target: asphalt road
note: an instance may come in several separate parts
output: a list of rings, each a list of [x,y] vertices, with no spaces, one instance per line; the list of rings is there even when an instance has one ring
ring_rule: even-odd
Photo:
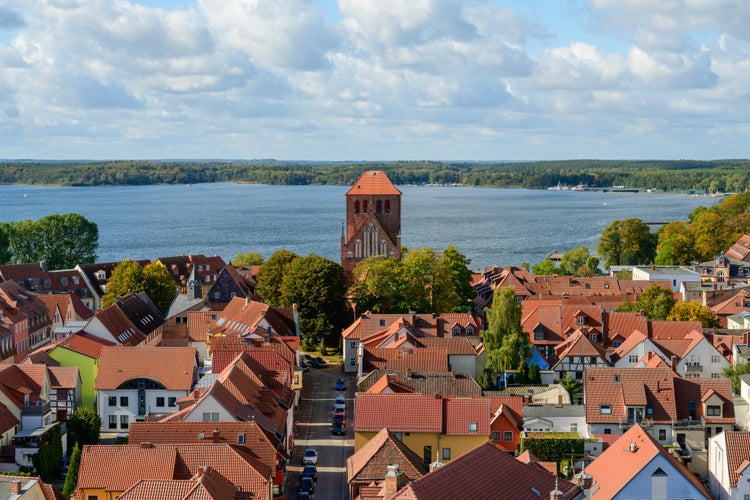
[[[318,479],[315,485],[314,496],[315,500],[349,500],[349,494],[346,476],[346,459],[354,453],[354,440],[352,424],[353,399],[355,392],[355,381],[353,377],[343,375],[340,366],[330,366],[323,369],[312,368],[304,374],[302,394],[297,420],[295,446],[287,469],[285,495],[286,500],[296,499],[299,477],[302,467],[302,456],[306,448],[316,448],[319,454],[319,459],[317,469]],[[331,423],[335,398],[343,393],[347,400],[347,427],[345,436],[332,435]],[[338,378],[345,378],[347,385],[347,391],[335,391],[335,383]]]

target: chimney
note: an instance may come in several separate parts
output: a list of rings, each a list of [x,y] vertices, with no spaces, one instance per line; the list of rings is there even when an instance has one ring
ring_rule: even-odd
[[[385,476],[384,487],[385,499],[395,494],[406,482],[406,478],[403,473],[399,471],[399,466],[396,464],[391,464],[387,466],[388,471]]]
[[[677,370],[677,362],[678,364],[677,356],[673,355],[671,357],[671,364],[672,370],[676,372]]]
[[[207,466],[200,466],[202,467],[198,467],[198,468],[196,476],[199,478],[203,476],[204,475],[205,467]]]
[[[216,427],[213,431],[212,436],[212,441],[215,445],[216,444],[220,443],[220,430],[217,428]]]
[[[629,446],[629,450],[631,453],[635,453],[638,449],[637,443],[635,441],[631,441]]]
[[[15,480],[10,483],[10,491],[11,495],[20,495],[21,491],[22,491],[23,483],[19,480]]]

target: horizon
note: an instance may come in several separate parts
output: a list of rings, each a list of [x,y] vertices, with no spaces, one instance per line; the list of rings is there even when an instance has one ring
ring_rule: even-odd
[[[286,158],[278,162],[359,162],[370,161],[520,162],[592,159],[634,161],[742,159],[750,154],[747,148],[750,76],[744,69],[750,64],[750,3],[727,1],[672,2],[646,6],[639,0],[534,0],[519,3],[508,0],[426,0],[420,3],[397,0],[141,0],[111,2],[7,0],[0,10],[0,157],[36,161],[158,161],[253,158]]]

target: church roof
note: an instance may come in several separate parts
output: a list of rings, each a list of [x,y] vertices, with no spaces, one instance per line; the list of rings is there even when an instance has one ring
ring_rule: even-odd
[[[359,178],[352,187],[345,195],[400,195],[402,194],[392,183],[384,171],[366,171],[361,174]]]

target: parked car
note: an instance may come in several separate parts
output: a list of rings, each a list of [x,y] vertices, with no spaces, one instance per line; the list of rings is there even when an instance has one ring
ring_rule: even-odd
[[[300,492],[306,492],[312,495],[314,491],[314,487],[315,485],[313,479],[309,477],[301,477],[298,490]]]
[[[317,471],[316,466],[312,465],[306,465],[303,470],[302,473],[302,477],[309,477],[313,479],[313,481],[317,481]]]
[[[300,354],[300,359],[305,361],[309,363],[312,359],[312,358],[310,355],[303,353]]]
[[[337,435],[341,435],[345,434],[346,426],[344,422],[337,422],[332,425],[332,433]]]
[[[303,458],[303,465],[317,465],[318,459],[318,451],[312,448],[309,448],[305,450]]]
[[[333,414],[332,420],[332,424],[339,423],[345,423],[345,414],[342,412],[337,412]]]
[[[346,383],[344,379],[339,379],[336,381],[335,388],[335,389],[341,391],[346,390]]]
[[[309,492],[304,491],[300,491],[297,495],[297,500],[310,500],[313,498],[312,497]]]
[[[313,367],[318,368],[323,368],[327,366],[326,362],[323,358],[319,357],[314,357],[311,362]]]

